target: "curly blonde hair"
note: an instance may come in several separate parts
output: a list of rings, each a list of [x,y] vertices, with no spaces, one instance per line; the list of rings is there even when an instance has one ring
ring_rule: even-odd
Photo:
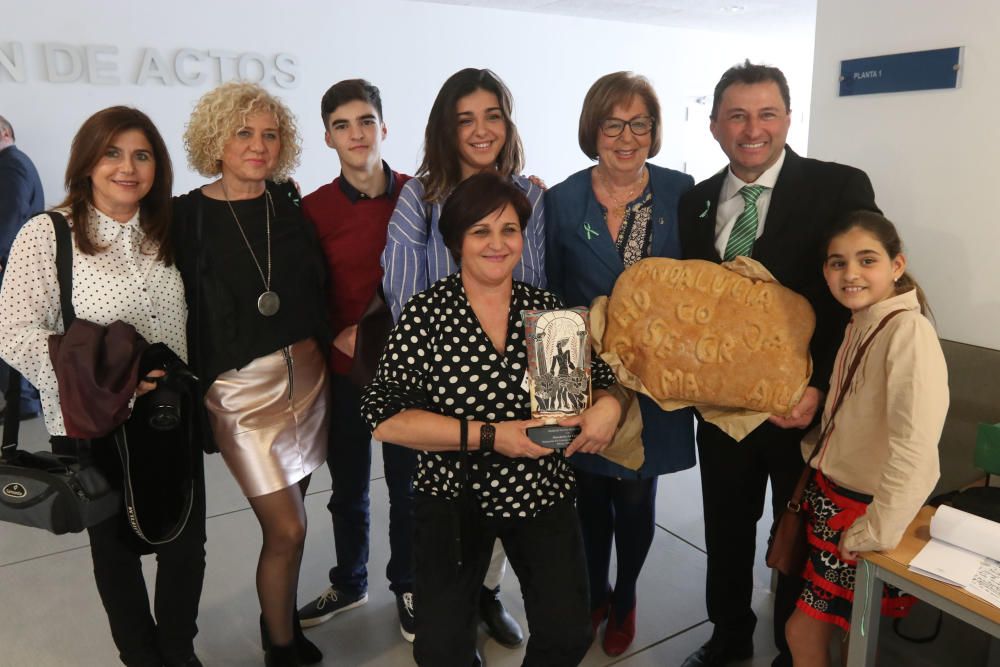
[[[272,113],[278,121],[280,140],[280,149],[276,167],[270,178],[276,181],[285,181],[298,164],[301,151],[300,140],[294,116],[282,102],[257,84],[242,82],[229,82],[221,85],[202,96],[195,106],[183,137],[189,165],[200,174],[206,177],[218,176],[221,172],[221,159],[225,143],[234,136],[246,123],[248,116],[258,113]]]

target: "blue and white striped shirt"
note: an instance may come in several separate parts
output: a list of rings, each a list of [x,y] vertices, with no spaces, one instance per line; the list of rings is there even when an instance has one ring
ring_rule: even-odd
[[[458,267],[444,243],[438,225],[443,202],[428,203],[424,201],[425,188],[418,178],[413,178],[404,185],[388,226],[387,244],[380,259],[384,273],[383,289],[394,320],[398,320],[405,304],[414,295],[424,290],[437,281],[457,271]],[[512,181],[525,192],[532,206],[532,213],[524,232],[524,247],[521,260],[513,271],[513,279],[541,288],[546,287],[545,261],[544,202],[542,189],[523,176],[513,176]]]

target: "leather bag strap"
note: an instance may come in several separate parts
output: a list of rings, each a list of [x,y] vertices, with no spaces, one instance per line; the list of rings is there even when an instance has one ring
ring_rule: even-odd
[[[9,380],[5,395],[6,404],[4,414],[4,420],[2,439],[0,446],[0,458],[9,461],[13,458],[18,450],[18,445],[20,418],[21,375],[14,367],[9,367]]]
[[[70,228],[64,215],[54,211],[47,212],[52,222],[56,239],[56,262],[57,276],[60,292],[60,302],[64,331],[75,318],[72,302],[72,241]],[[2,440],[0,444],[0,457],[10,461],[18,450],[20,415],[21,373],[11,366],[9,374],[9,380],[5,395],[6,402]]]
[[[855,374],[861,363],[868,348],[876,336],[888,323],[893,318],[906,310],[898,309],[887,314],[860,346],[855,354],[842,382],[835,402],[826,425],[822,430],[810,456],[788,504],[789,510],[798,511],[810,473],[811,462],[819,453],[824,443],[832,433],[835,416],[842,404]]]
[[[53,222],[56,239],[56,258],[57,276],[60,292],[60,303],[63,321],[63,328],[65,332],[75,318],[75,312],[72,304],[73,282],[73,274],[72,267],[73,263],[71,230],[65,217],[60,213],[51,210],[48,214]]]

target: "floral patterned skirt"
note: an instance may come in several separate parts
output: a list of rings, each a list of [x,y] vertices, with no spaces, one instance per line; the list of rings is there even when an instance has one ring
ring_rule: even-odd
[[[854,592],[857,562],[842,560],[839,553],[839,543],[842,536],[857,518],[865,514],[873,497],[838,486],[817,470],[804,491],[803,506],[807,519],[807,532],[810,549],[803,575],[804,588],[796,606],[810,616],[849,631]],[[881,600],[881,612],[884,616],[902,617],[907,614],[915,599],[892,586],[884,585]]]

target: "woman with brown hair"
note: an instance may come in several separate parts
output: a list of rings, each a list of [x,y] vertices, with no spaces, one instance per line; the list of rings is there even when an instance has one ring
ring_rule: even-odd
[[[579,144],[584,154],[598,164],[576,173],[546,193],[546,258],[549,287],[570,306],[588,306],[597,295],[609,295],[618,276],[629,266],[646,257],[681,257],[676,214],[680,195],[692,187],[693,179],[688,175],[648,163],[659,150],[661,139],[659,102],[648,79],[628,72],[617,72],[598,78],[586,95],[579,121]],[[635,636],[637,580],[654,537],[657,476],[694,466],[693,413],[689,410],[666,412],[646,397],[640,396],[644,464],[634,471],[597,455],[580,455],[572,458],[579,488],[578,510],[583,528],[590,577],[592,618],[595,633],[607,618],[603,647],[610,656],[626,651]],[[612,542],[616,549],[617,571],[613,588],[609,576]]]
[[[191,166],[214,181],[175,200],[176,251],[191,311],[189,334],[194,372],[199,376],[214,442],[257,516],[263,535],[256,580],[261,610],[260,628],[267,666],[313,664],[322,661],[322,653],[302,634],[296,613],[296,591],[306,529],[304,498],[311,473],[326,461],[328,391],[325,359],[330,343],[324,294],[325,266],[312,226],[303,218],[296,189],[287,179],[299,156],[299,143],[294,118],[281,102],[253,83],[227,83],[205,94],[196,106],[184,136]]]
[[[56,209],[72,227],[72,302],[76,316],[104,326],[118,320],[131,324],[149,343],[163,342],[183,360],[187,354],[185,327],[187,313],[182,282],[166,238],[171,220],[172,169],[166,146],[151,120],[138,109],[116,106],[98,112],[85,121],[73,140],[66,176],[67,197]],[[205,562],[205,502],[202,460],[194,442],[193,505],[185,528],[174,541],[151,547],[131,532],[124,511],[88,529],[95,579],[122,662],[130,667],[199,666],[193,647]],[[49,359],[48,337],[64,332],[56,265],[56,235],[50,214],[41,214],[26,222],[13,245],[0,296],[0,355],[40,390],[45,423],[56,451],[76,450],[77,442],[67,436],[55,372]],[[110,436],[89,441],[92,457],[112,486],[121,486],[122,465]],[[152,552],[157,556],[154,616],[151,612],[139,556]],[[154,388],[152,382],[140,382],[135,394],[139,398]]]

